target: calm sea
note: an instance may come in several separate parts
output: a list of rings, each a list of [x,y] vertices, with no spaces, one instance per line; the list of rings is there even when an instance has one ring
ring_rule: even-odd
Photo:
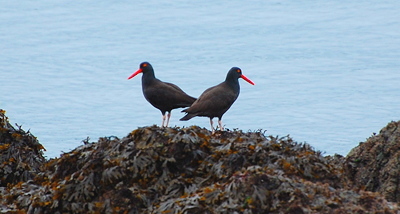
[[[148,61],[152,64],[159,79],[177,84],[190,95],[199,96],[205,89],[223,81],[228,70],[234,66],[240,67],[245,75],[255,82],[255,87],[241,80],[241,95],[222,120],[227,129],[266,130],[266,135],[283,136],[290,134],[296,141],[306,142],[327,155],[337,153],[345,155],[353,148],[391,121],[400,119],[400,1],[395,0],[346,2],[342,1],[236,1],[154,1],[53,1],[49,0],[23,1],[0,1],[0,107],[6,110],[10,121],[33,133],[45,147],[47,157],[56,157],[77,147],[88,136],[95,142],[98,137],[109,136],[123,137],[136,128],[161,123],[161,113],[144,100],[141,89],[141,75],[130,80],[126,78],[134,72],[142,61]],[[208,118],[195,118],[186,122],[178,121],[184,115],[178,110],[173,110],[170,125],[183,126],[196,125],[209,128]]]

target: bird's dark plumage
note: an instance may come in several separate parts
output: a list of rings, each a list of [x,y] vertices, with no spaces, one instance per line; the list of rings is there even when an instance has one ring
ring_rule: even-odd
[[[168,126],[169,120],[171,113],[172,109],[186,107],[188,107],[197,99],[188,95],[181,89],[177,86],[171,83],[163,82],[156,78],[154,72],[153,68],[150,63],[146,62],[140,63],[140,68],[127,79],[130,79],[140,73],[143,73],[142,80],[142,89],[144,96],[148,102],[156,108],[160,110],[163,116],[162,126],[163,126],[166,119],[166,126]],[[169,112],[167,116],[165,116],[165,112]]]
[[[212,130],[214,133],[214,129],[212,119],[218,116],[220,129],[223,130],[222,124],[221,120],[223,115],[231,106],[235,101],[239,95],[240,91],[240,86],[237,78],[242,78],[251,84],[255,85],[252,81],[243,75],[241,69],[237,67],[232,67],[229,71],[224,82],[221,83],[204,91],[196,101],[188,108],[182,111],[183,112],[187,113],[184,117],[179,120],[183,121],[187,121],[196,116],[209,117],[211,125]]]

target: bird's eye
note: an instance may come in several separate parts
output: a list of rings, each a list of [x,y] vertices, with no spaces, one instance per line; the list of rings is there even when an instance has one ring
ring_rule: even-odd
[[[145,67],[149,65],[146,63],[142,65],[144,66],[142,67]]]
[[[239,69],[236,71],[239,73],[242,71]]]

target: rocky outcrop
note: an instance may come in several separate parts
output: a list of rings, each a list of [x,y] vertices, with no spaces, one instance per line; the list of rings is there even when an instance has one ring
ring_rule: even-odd
[[[347,157],[345,163],[344,168],[348,177],[352,181],[354,186],[365,190],[382,193],[388,201],[400,202],[400,121],[389,123],[386,127],[381,130],[380,133],[369,138],[366,142],[362,143],[351,151]]]
[[[260,131],[244,133],[238,130],[219,132],[213,135],[207,130],[199,127],[177,128],[161,128],[154,126],[136,129],[122,139],[115,137],[101,138],[96,142],[88,142],[70,152],[62,154],[59,158],[47,160],[33,178],[23,182],[13,182],[0,189],[0,212],[55,213],[396,213],[398,208],[396,203],[390,203],[379,193],[352,188],[353,182],[349,180],[342,164],[347,163],[342,156],[325,157],[308,145],[295,142],[289,137],[280,137],[266,136]]]
[[[21,129],[21,127],[15,128],[9,123],[7,118],[5,115],[5,111],[0,109],[0,186],[4,187],[10,184],[27,181],[32,179],[41,171],[40,168],[45,161],[43,154],[44,148],[32,134]]]

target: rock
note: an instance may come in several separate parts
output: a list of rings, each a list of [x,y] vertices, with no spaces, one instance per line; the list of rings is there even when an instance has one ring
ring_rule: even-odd
[[[351,151],[346,158],[344,168],[349,179],[353,181],[353,185],[358,188],[381,193],[389,201],[396,202],[400,202],[400,121],[389,123],[386,127],[382,129],[378,135],[371,136],[366,142],[362,143]]]
[[[26,132],[19,127],[16,129],[9,123],[4,110],[0,109],[0,186],[4,187],[10,184],[15,184],[33,179],[40,170],[40,168],[46,161],[43,155],[44,148],[30,132]]]
[[[0,212],[57,213],[395,213],[398,209],[397,204],[388,202],[379,193],[362,190],[354,190],[343,169],[344,158],[340,156],[324,157],[309,145],[295,142],[289,137],[281,137],[265,136],[263,132],[259,131],[245,133],[239,130],[219,132],[213,135],[208,130],[196,126],[185,128],[162,128],[151,126],[136,129],[122,139],[115,137],[100,138],[97,142],[88,142],[69,152],[63,154],[58,158],[47,161],[33,179],[24,182],[12,183],[0,189]]]

